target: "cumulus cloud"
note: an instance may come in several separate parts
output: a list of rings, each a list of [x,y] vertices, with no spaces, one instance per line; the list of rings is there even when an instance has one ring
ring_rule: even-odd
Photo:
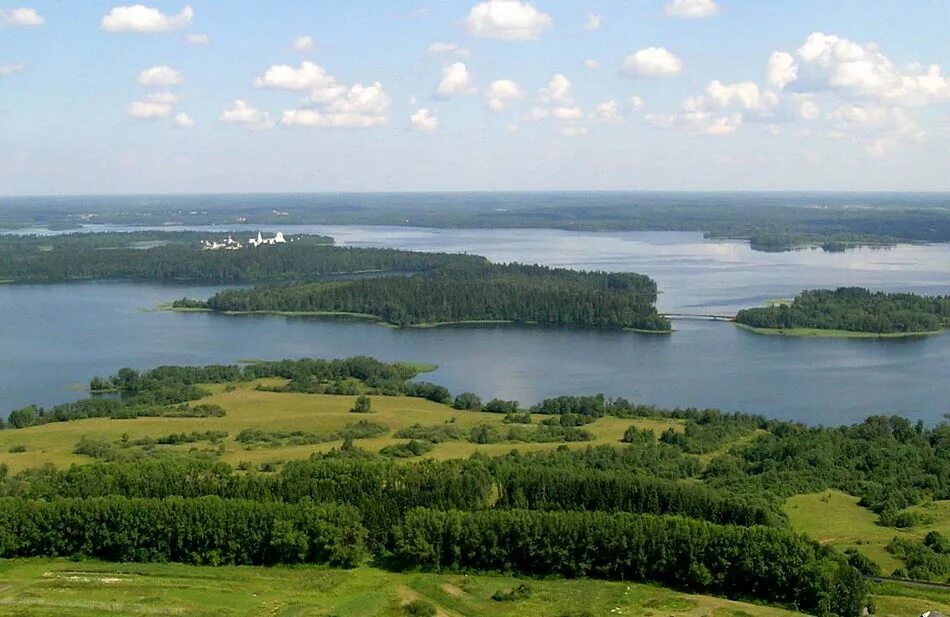
[[[573,105],[563,106],[554,107],[550,112],[550,116],[558,120],[577,120],[583,118],[583,111],[579,106]]]
[[[610,100],[596,106],[594,110],[590,115],[590,119],[595,122],[616,122],[620,121],[619,108],[617,102],[614,100]]]
[[[769,83],[780,90],[790,83],[797,79],[798,69],[796,62],[790,53],[777,51],[771,54],[768,62],[766,78]]]
[[[553,76],[546,87],[542,88],[539,94],[540,101],[547,103],[573,103],[573,99],[571,95],[572,85],[570,81],[562,74],[558,73]]]
[[[175,126],[179,128],[190,128],[194,126],[194,121],[187,113],[181,112],[175,116],[174,121]]]
[[[149,119],[164,118],[170,116],[179,100],[178,96],[170,92],[161,92],[147,95],[144,100],[134,101],[130,104],[127,110],[127,114],[131,117],[138,119]]]
[[[682,71],[682,60],[663,47],[649,47],[638,51],[626,57],[624,63],[624,72],[631,76],[649,78],[676,75]]]
[[[211,40],[209,34],[199,33],[195,33],[193,34],[189,34],[185,39],[188,44],[198,46],[209,45]]]
[[[428,46],[428,53],[432,55],[447,54],[453,54],[462,57],[467,57],[469,54],[469,50],[455,43],[449,42],[434,42]]]
[[[419,108],[410,118],[410,122],[413,129],[420,131],[433,131],[437,129],[439,125],[438,118],[427,108]]]
[[[226,123],[239,125],[246,128],[255,130],[272,128],[276,125],[271,119],[268,113],[256,109],[248,105],[246,101],[241,99],[237,99],[231,108],[223,111],[220,117],[220,121]]]
[[[628,100],[628,105],[632,111],[639,111],[643,109],[645,103],[643,99],[639,96],[633,95]]]
[[[719,108],[737,108],[747,111],[756,112],[763,115],[769,114],[779,104],[779,97],[774,93],[762,90],[754,83],[749,81],[730,84],[724,84],[718,80],[714,80],[707,86],[706,97],[701,101],[704,106],[707,101],[712,105]]]
[[[0,77],[8,77],[26,70],[26,64],[22,63],[14,63],[12,64],[0,65]]]
[[[491,110],[498,112],[504,111],[509,100],[514,100],[524,98],[525,94],[520,85],[513,81],[506,79],[492,81],[485,93],[488,106]]]
[[[587,127],[582,125],[569,125],[561,128],[561,133],[566,136],[571,137],[582,137],[588,135],[589,131]]]
[[[309,35],[300,35],[295,38],[292,45],[295,50],[301,52],[306,52],[312,50],[315,45],[314,39]]]
[[[274,65],[254,81],[254,87],[299,92],[308,94],[300,107],[285,111],[280,123],[291,126],[363,128],[385,124],[388,120],[389,96],[379,82],[368,85],[359,84],[347,85],[328,73],[323,67],[305,60],[298,68],[288,65]]]
[[[663,7],[666,15],[673,17],[688,19],[700,19],[710,17],[718,13],[720,9],[714,0],[673,0]]]
[[[45,19],[33,8],[22,7],[8,10],[0,10],[0,24],[4,24],[10,26],[16,26],[27,27],[44,25]]]
[[[586,69],[592,70],[596,70],[600,68],[600,63],[593,59],[587,59],[584,64]]]
[[[589,14],[583,26],[583,30],[590,31],[598,30],[602,27],[603,23],[603,19],[601,15],[595,14]]]
[[[142,71],[139,75],[138,80],[140,85],[148,87],[165,87],[178,85],[184,82],[184,78],[181,72],[166,65],[155,66]]]
[[[172,15],[164,14],[160,10],[142,5],[138,4],[130,6],[120,6],[112,8],[109,13],[101,19],[100,28],[110,32],[136,32],[153,33],[168,32],[182,29],[191,25],[194,13],[192,7],[186,5],[178,14]]]
[[[472,77],[466,65],[461,62],[456,62],[443,67],[442,76],[436,90],[437,95],[443,98],[448,98],[462,94],[469,94],[475,91],[472,85]]]
[[[550,28],[552,21],[551,17],[535,8],[531,3],[518,0],[488,0],[475,5],[470,11],[466,20],[466,25],[470,33],[477,37],[491,38],[510,41],[528,41],[538,39],[544,31]]]
[[[863,45],[838,36],[816,32],[809,35],[804,43],[797,51],[804,72],[811,89],[827,88],[841,95],[875,100],[890,104],[910,106],[921,106],[950,99],[950,78],[942,76],[940,66],[935,64],[928,66],[915,63],[900,67],[883,54],[872,44]]]

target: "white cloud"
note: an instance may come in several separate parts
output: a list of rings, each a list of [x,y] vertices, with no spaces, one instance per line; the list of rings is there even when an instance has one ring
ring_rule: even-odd
[[[390,102],[389,96],[379,82],[366,86],[359,84],[348,86],[327,72],[324,68],[306,60],[299,68],[287,65],[274,65],[254,81],[255,87],[308,93],[301,107],[285,111],[280,123],[292,126],[363,128],[385,124],[388,120],[387,114]]]
[[[187,113],[181,112],[175,116],[174,121],[176,127],[183,128],[190,128],[194,126],[194,121]]]
[[[470,33],[477,37],[492,38],[511,41],[526,41],[538,39],[544,31],[551,27],[552,21],[550,16],[536,9],[531,3],[518,0],[487,0],[476,5],[471,9],[465,22]]]
[[[26,64],[22,63],[15,63],[13,64],[0,65],[0,77],[8,77],[26,70]]]
[[[314,39],[309,35],[300,35],[295,38],[293,42],[293,47],[296,51],[305,52],[312,50],[315,45]]]
[[[620,120],[618,104],[615,100],[610,100],[596,106],[590,117],[591,120],[597,122],[616,122]]]
[[[844,96],[869,99],[896,105],[921,106],[950,99],[950,78],[941,76],[941,67],[935,64],[928,67],[915,63],[900,67],[880,52],[874,44],[861,45],[838,36],[816,32],[809,35],[804,43],[797,51],[807,72],[806,77],[813,90],[825,88]]]
[[[185,6],[177,15],[167,15],[157,9],[137,4],[130,6],[120,6],[112,8],[110,12],[101,19],[100,28],[110,32],[136,32],[155,33],[179,30],[191,25],[194,13],[190,6]]]
[[[712,16],[719,12],[719,8],[714,0],[673,0],[663,7],[667,16],[688,19],[700,19]]]
[[[421,108],[414,113],[410,118],[410,123],[415,130],[424,131],[433,131],[437,129],[439,125],[438,118],[427,108]]]
[[[806,120],[815,120],[819,118],[821,114],[821,110],[817,103],[813,100],[812,96],[808,94],[797,94],[793,96],[793,100],[797,105],[797,112],[799,117]]]
[[[715,79],[708,86],[706,92],[709,101],[718,108],[738,108],[743,110],[757,112],[761,114],[768,114],[780,103],[777,95],[771,92],[761,90],[754,82],[740,82],[733,84],[725,84]]]
[[[130,117],[141,119],[147,119],[164,118],[170,116],[179,100],[178,96],[170,92],[161,92],[147,95],[144,100],[134,101],[128,107],[127,112]]]
[[[584,64],[587,69],[592,70],[596,70],[600,68],[600,63],[593,59],[587,59]]]
[[[521,87],[515,82],[511,80],[504,79],[494,81],[490,84],[485,94],[488,106],[492,110],[498,112],[504,111],[507,103],[506,101],[524,98],[525,94]]]
[[[798,74],[798,68],[793,57],[786,52],[775,51],[771,55],[768,62],[767,73],[766,77],[768,82],[780,90],[790,83],[796,81]]]
[[[888,151],[888,144],[882,139],[877,139],[868,145],[866,149],[869,155],[876,158],[880,158],[886,155]]]
[[[0,10],[0,23],[11,26],[39,26],[45,24],[45,19],[33,8],[22,7],[8,10]]]
[[[440,97],[447,98],[461,94],[469,94],[475,91],[472,85],[472,77],[465,64],[461,62],[456,62],[443,67],[442,77],[437,87],[436,92]]]
[[[651,78],[675,75],[682,71],[682,61],[676,56],[662,47],[648,47],[627,56],[624,63],[624,71],[631,76]]]
[[[583,113],[581,108],[575,105],[569,106],[561,106],[553,108],[550,113],[552,117],[558,120],[577,120],[583,117]]]
[[[602,27],[603,23],[603,19],[601,15],[595,14],[589,14],[583,26],[583,30],[590,31],[598,30]]]
[[[449,42],[434,42],[428,46],[428,53],[433,55],[446,54],[453,54],[462,57],[467,57],[469,54],[469,50],[455,43]]]
[[[387,114],[390,102],[390,98],[378,81],[370,85],[354,84],[344,94],[329,101],[321,101],[316,107],[292,109],[284,112],[280,124],[294,126],[344,128],[367,128],[382,125],[388,122]]]
[[[188,44],[193,45],[199,46],[211,44],[210,43],[211,40],[209,34],[199,33],[195,33],[193,34],[189,34],[185,39]]]
[[[184,82],[184,78],[182,73],[166,65],[150,67],[139,74],[138,81],[140,85],[148,87],[165,87],[178,85]]]
[[[240,125],[246,128],[255,130],[262,129],[269,129],[275,126],[268,113],[252,108],[243,99],[236,99],[234,103],[233,107],[222,112],[220,117],[220,121],[227,123]]]
[[[580,137],[587,136],[589,132],[586,126],[580,125],[569,125],[561,128],[561,133],[566,136],[573,137]]]
[[[639,96],[633,95],[628,100],[628,105],[632,111],[639,111],[643,109],[644,105],[644,100]]]
[[[550,116],[550,112],[546,109],[538,106],[535,106],[527,113],[522,116],[521,120],[525,122],[536,122],[544,119]]]
[[[546,87],[541,89],[539,98],[542,102],[551,103],[573,103],[573,99],[571,95],[572,83],[562,74],[559,73],[554,75]]]

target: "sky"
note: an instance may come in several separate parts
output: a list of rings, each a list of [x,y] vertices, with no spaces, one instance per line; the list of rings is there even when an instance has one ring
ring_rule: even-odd
[[[87,0],[0,0],[0,195],[244,192],[549,190],[854,190],[949,191],[950,185],[950,0],[813,0],[362,0],[149,2],[143,5]]]

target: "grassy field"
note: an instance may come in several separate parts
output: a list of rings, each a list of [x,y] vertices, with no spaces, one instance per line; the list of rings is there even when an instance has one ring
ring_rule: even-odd
[[[885,576],[890,574],[903,563],[884,549],[894,537],[921,539],[930,531],[935,530],[950,535],[950,501],[933,502],[910,508],[910,511],[923,513],[929,521],[925,524],[905,529],[881,526],[876,514],[858,504],[859,498],[837,491],[828,490],[821,493],[793,496],[786,501],[784,508],[792,528],[824,544],[830,544],[842,550],[856,548],[877,563]]]
[[[587,580],[528,580],[499,575],[445,575],[422,573],[393,573],[373,568],[340,570],[317,567],[202,567],[173,564],[116,564],[92,561],[74,562],[65,560],[27,559],[0,561],[0,615],[18,615],[72,617],[105,615],[276,616],[398,617],[407,614],[404,605],[419,598],[435,605],[440,616],[534,617],[539,615],[572,617],[608,615],[710,617],[783,617],[798,614],[789,611],[709,597],[686,594],[650,585]],[[531,588],[531,598],[514,601],[495,601],[490,598],[495,591],[515,588],[524,582]]]
[[[125,420],[101,418],[49,424],[25,429],[0,431],[0,463],[5,463],[12,472],[48,463],[59,466],[92,461],[88,457],[72,453],[81,436],[116,441],[127,435],[132,440],[184,432],[227,431],[230,435],[223,441],[225,449],[221,459],[233,465],[245,461],[255,465],[309,457],[312,453],[327,451],[342,444],[338,441],[311,445],[248,449],[234,439],[242,429],[253,428],[269,431],[301,430],[311,432],[333,432],[362,419],[386,424],[391,432],[383,437],[359,440],[355,443],[365,450],[378,451],[387,445],[402,442],[391,435],[399,429],[414,424],[433,425],[454,420],[458,426],[466,428],[485,423],[502,425],[503,415],[458,410],[420,398],[372,396],[373,414],[350,414],[355,397],[347,396],[265,392],[254,389],[259,383],[280,384],[281,381],[245,382],[230,392],[222,385],[207,386],[214,393],[200,402],[222,405],[227,415],[217,418],[185,418],[147,417]],[[677,420],[649,419],[625,419],[605,417],[586,427],[595,437],[594,441],[570,443],[568,447],[577,448],[605,444],[619,445],[625,430],[632,425],[653,430],[658,435],[668,428],[682,429],[683,423]],[[438,443],[428,456],[440,459],[467,457],[477,451],[492,455],[504,454],[514,449],[528,451],[558,448],[559,443],[504,443],[480,445],[464,441]],[[208,448],[208,442],[160,447],[188,451],[191,447]],[[24,452],[9,452],[18,446],[26,447]],[[535,416],[538,423],[544,416]]]
[[[267,615],[275,617],[400,617],[408,614],[404,605],[419,599],[434,605],[439,617],[598,617],[608,615],[639,617],[790,617],[801,614],[777,608],[679,592],[652,585],[591,580],[529,579],[490,574],[468,575],[412,572],[396,573],[369,567],[347,570],[308,566],[290,567],[211,567],[174,564],[126,564],[41,558],[34,559],[0,560],[0,615],[21,615],[37,617],[90,617],[104,615],[173,615],[229,617]],[[950,592],[886,583],[874,587],[875,616],[900,617],[919,615],[926,610],[950,611]],[[491,596],[497,591],[514,589],[523,583],[532,590],[529,598],[513,601],[494,601]]]

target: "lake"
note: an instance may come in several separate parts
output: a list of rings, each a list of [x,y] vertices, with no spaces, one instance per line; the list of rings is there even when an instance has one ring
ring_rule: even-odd
[[[532,403],[550,395],[600,393],[666,406],[701,406],[746,411],[815,424],[851,423],[874,413],[897,413],[934,423],[950,410],[950,335],[905,340],[803,339],[754,335],[723,322],[676,320],[674,334],[665,336],[541,327],[457,327],[422,330],[399,330],[365,323],[298,318],[175,313],[151,310],[160,303],[184,296],[205,298],[219,288],[120,282],[86,282],[55,285],[0,285],[0,409],[6,411],[30,403],[48,405],[85,396],[79,387],[94,375],[107,375],[122,367],[146,368],[161,364],[231,363],[249,359],[370,355],[386,360],[432,361],[441,368],[425,377],[449,388]],[[328,234],[342,245],[475,253],[500,262],[517,261],[573,268],[641,272],[658,280],[660,311],[729,313],[773,299],[793,297],[800,289],[848,285],[931,294],[950,294],[950,245],[901,245],[888,249],[858,249],[839,254],[810,250],[782,253],[753,252],[744,242],[704,240],[700,234],[673,232],[571,232],[552,230],[463,230],[344,226],[263,227],[262,230]]]

